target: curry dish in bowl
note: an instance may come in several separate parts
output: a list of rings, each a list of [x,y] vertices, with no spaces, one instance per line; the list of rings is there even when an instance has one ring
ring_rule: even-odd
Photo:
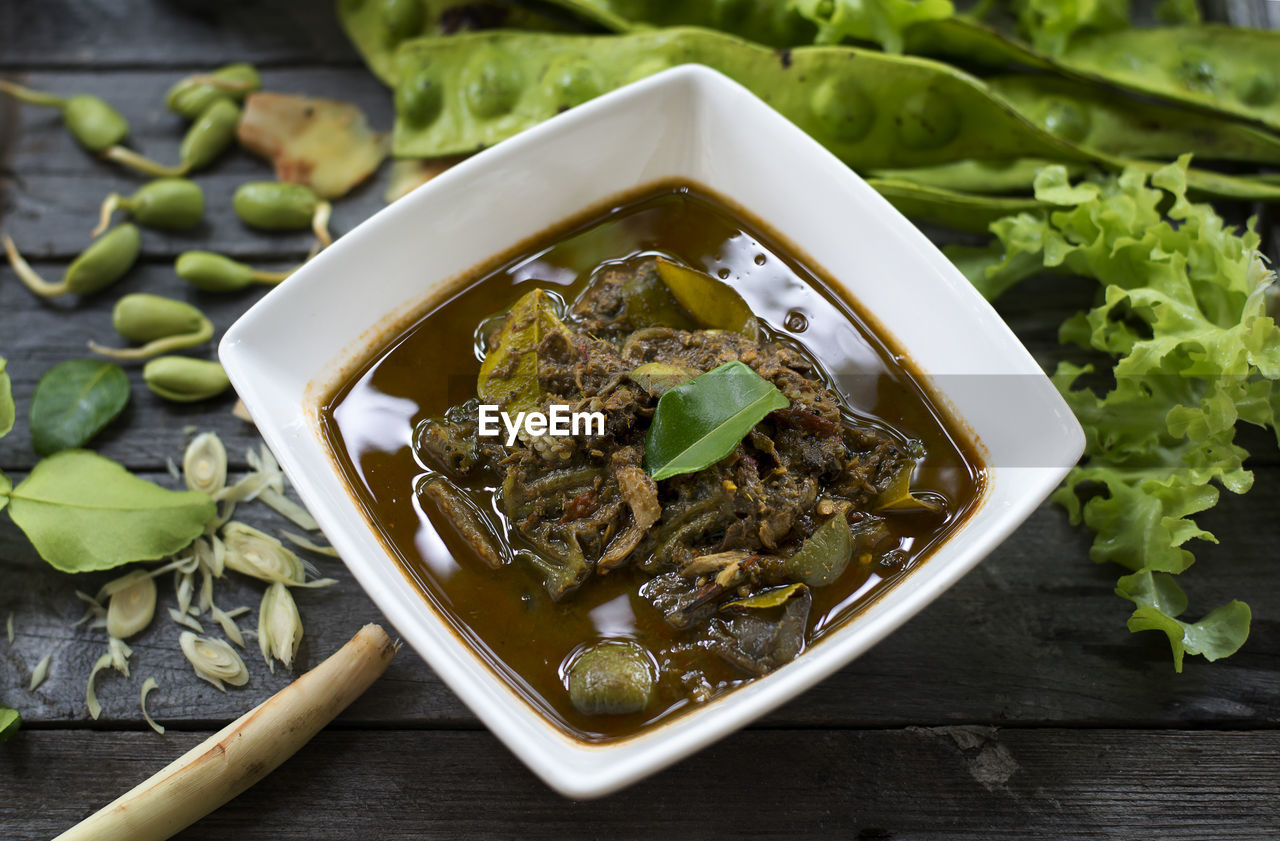
[[[602,743],[625,738],[784,666],[911,572],[979,505],[985,473],[974,442],[940,407],[910,362],[845,293],[749,217],[695,184],[653,184],[546,232],[463,278],[408,327],[378,345],[321,406],[323,436],[365,515],[427,602],[529,703],[577,740]]]

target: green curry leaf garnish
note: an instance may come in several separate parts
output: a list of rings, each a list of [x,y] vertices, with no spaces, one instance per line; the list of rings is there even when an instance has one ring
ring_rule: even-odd
[[[728,455],[757,423],[772,411],[788,407],[791,403],[777,388],[740,361],[732,361],[664,393],[660,399],[651,425],[646,436],[645,467],[655,481],[702,470]]]

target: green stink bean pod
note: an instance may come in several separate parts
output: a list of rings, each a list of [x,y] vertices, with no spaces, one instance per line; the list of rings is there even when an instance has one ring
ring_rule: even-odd
[[[188,76],[173,85],[166,94],[166,108],[189,120],[195,120],[218,99],[228,99],[241,103],[248,94],[261,89],[262,83],[256,68],[247,63],[233,63],[217,69],[210,73]]]
[[[11,238],[4,235],[3,244],[12,267],[21,281],[37,295],[48,298],[70,293],[84,295],[98,291],[116,282],[134,265],[141,250],[141,237],[136,226],[127,223],[117,227],[94,242],[72,261],[60,283],[50,283],[39,276],[19,253]]]
[[[148,361],[143,369],[143,379],[148,388],[161,397],[174,402],[195,402],[216,397],[231,386],[223,367],[218,362],[179,356],[161,356]]]
[[[245,264],[222,255],[206,251],[188,251],[180,255],[175,262],[175,271],[182,278],[199,289],[215,292],[230,292],[245,288],[255,282],[270,285],[278,284],[293,271],[275,272],[257,270]]]
[[[345,0],[339,4],[340,19],[349,36],[373,72],[386,83],[391,84],[395,77],[395,49],[406,39],[424,35],[450,34],[462,30],[501,28],[547,30],[574,29],[557,18],[511,3],[478,3],[473,0]]]
[[[204,215],[204,196],[200,187],[190,180],[178,178],[160,178],[142,186],[132,195],[127,197],[114,193],[110,194],[101,206],[99,223],[92,235],[96,237],[108,228],[112,213],[118,208],[130,214],[133,220],[145,226],[166,230],[184,230],[196,226]]]
[[[495,143],[554,114],[564,105],[553,93],[567,66],[605,91],[625,83],[638,67],[653,71],[680,63],[699,62],[720,71],[768,99],[771,105],[853,167],[861,169],[935,165],[965,158],[987,159],[1037,157],[1066,161],[1093,161],[1116,167],[1118,162],[1057,137],[1033,124],[973,77],[936,62],[848,47],[798,47],[782,55],[764,47],[702,28],[640,30],[619,36],[566,36],[542,33],[486,32],[416,40],[403,44],[397,56],[405,87],[397,91],[401,105],[416,91],[439,89],[440,107],[412,110],[397,118],[393,150],[398,157],[436,157],[463,153]]]
[[[1165,160],[1190,152],[1198,159],[1225,160],[1280,164],[1280,137],[1236,120],[1156,102],[1137,100],[1094,85],[1046,75],[1020,75],[987,78],[987,84],[1031,121],[1065,139],[1107,154]]]
[[[326,226],[331,209],[330,202],[322,201],[307,185],[284,182],[259,181],[246,183],[237,188],[233,198],[233,207],[237,215],[246,225],[265,230],[300,230],[311,228],[324,248],[333,242]]]
[[[123,115],[99,97],[86,94],[74,95],[66,98],[38,92],[0,79],[0,90],[27,104],[58,108],[68,131],[81,146],[91,152],[100,153],[121,143],[129,134],[129,125]]]
[[[146,359],[168,352],[201,344],[211,338],[214,331],[212,323],[200,310],[186,302],[145,293],[134,293],[122,297],[113,308],[112,320],[114,328],[124,339],[143,345],[135,348],[108,348],[90,340],[89,347],[93,352],[119,360],[137,360]]]
[[[1274,130],[1280,130],[1280,31],[1213,25],[1131,28],[1108,32],[1092,33],[1076,38],[1056,61],[1071,72],[1122,86],[1130,90],[1251,120]]]
[[[904,215],[916,221],[976,233],[985,233],[991,223],[1006,216],[1048,209],[1048,205],[1028,196],[998,196],[967,193],[914,183],[905,179],[868,178],[866,182]]]

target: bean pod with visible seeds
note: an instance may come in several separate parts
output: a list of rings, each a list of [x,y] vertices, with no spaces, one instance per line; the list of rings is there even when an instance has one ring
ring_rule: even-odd
[[[252,65],[245,63],[234,63],[219,68],[210,73],[188,76],[173,85],[166,94],[166,108],[189,120],[195,120],[217,100],[228,99],[237,103],[242,102],[248,94],[261,89],[261,77]]]
[[[175,350],[191,347],[209,340],[214,332],[212,323],[200,310],[186,302],[146,293],[134,293],[122,297],[113,308],[112,323],[117,332],[126,340],[142,344],[133,348],[109,348],[90,341],[89,348],[96,353],[119,360],[142,360]]]
[[[38,295],[48,298],[68,294],[87,295],[105,288],[116,282],[134,265],[141,250],[141,236],[136,226],[126,223],[115,228],[94,242],[72,261],[60,283],[50,283],[39,276],[19,253],[11,238],[3,236],[3,244],[15,273],[26,286]]]
[[[99,223],[92,236],[97,236],[107,229],[113,210],[121,209],[130,214],[133,220],[145,226],[165,230],[184,230],[196,226],[204,215],[204,195],[200,187],[190,180],[179,178],[160,178],[142,186],[133,195],[126,197],[116,193],[110,194],[101,206]]]
[[[143,369],[143,379],[148,388],[161,397],[174,402],[195,402],[216,397],[231,386],[223,367],[218,362],[179,356],[161,356],[148,361]]]
[[[175,270],[178,275],[197,288],[213,292],[228,292],[240,290],[254,283],[273,285],[283,281],[292,271],[274,272],[257,270],[246,264],[216,253],[205,251],[188,251],[180,255],[175,262]]]
[[[489,146],[580,101],[680,63],[698,62],[719,70],[767,99],[771,105],[849,164],[861,169],[932,165],[969,157],[979,159],[1039,157],[1063,161],[1093,161],[1116,167],[1118,162],[1059,138],[1034,125],[971,76],[939,63],[848,47],[802,47],[781,56],[767,48],[715,32],[691,28],[673,28],[602,37],[509,32],[477,33],[414,40],[403,45],[397,58],[401,74],[393,152],[399,157],[439,157]]]

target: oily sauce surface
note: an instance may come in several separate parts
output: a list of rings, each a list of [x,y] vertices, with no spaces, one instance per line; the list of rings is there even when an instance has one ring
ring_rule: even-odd
[[[321,425],[336,460],[369,519],[426,599],[526,700],[576,738],[596,742],[624,738],[691,705],[679,687],[659,684],[657,698],[641,714],[583,716],[569,702],[562,663],[584,646],[605,639],[634,639],[662,660],[694,659],[721,694],[750,678],[700,649],[692,650],[636,590],[648,576],[629,567],[593,578],[560,604],[552,601],[535,575],[517,563],[493,571],[478,560],[440,512],[414,490],[430,471],[413,452],[414,425],[474,396],[480,365],[476,353],[476,325],[508,308],[535,285],[554,290],[571,302],[600,263],[660,252],[703,269],[733,286],[769,328],[800,343],[823,365],[856,418],[922,441],[928,453],[914,474],[912,488],[941,494],[948,502],[945,512],[893,514],[888,519],[900,550],[872,563],[852,563],[837,582],[814,590],[807,640],[811,645],[917,566],[978,503],[984,474],[972,444],[940,413],[909,373],[909,366],[867,327],[865,320],[816,276],[781,252],[768,234],[697,187],[661,183],[588,218],[547,233],[536,245],[487,269],[381,349],[321,408]]]

